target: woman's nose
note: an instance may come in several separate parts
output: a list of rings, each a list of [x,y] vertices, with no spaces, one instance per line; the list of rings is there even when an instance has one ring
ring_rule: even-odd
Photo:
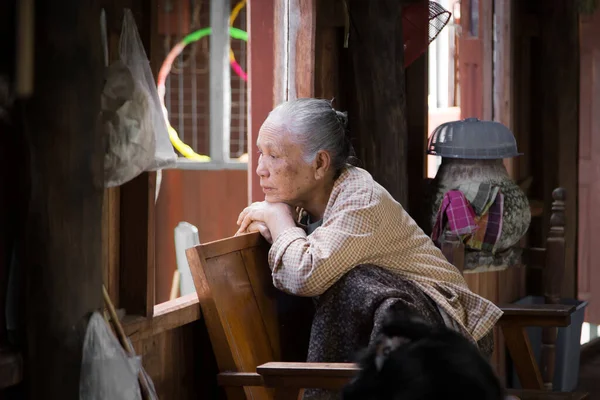
[[[259,177],[266,177],[269,175],[268,170],[265,165],[265,164],[262,159],[262,156],[260,156],[258,162],[256,172]]]

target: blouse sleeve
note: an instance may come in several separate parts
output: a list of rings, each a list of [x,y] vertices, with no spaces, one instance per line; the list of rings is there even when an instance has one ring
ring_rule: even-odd
[[[364,262],[364,256],[372,246],[375,229],[379,223],[378,206],[371,201],[370,193],[356,194],[345,200],[341,200],[333,208],[329,216],[320,227],[308,236],[302,228],[295,227],[285,230],[274,242],[269,253],[269,264],[272,270],[273,283],[278,289],[295,295],[311,297],[321,295],[351,268]]]

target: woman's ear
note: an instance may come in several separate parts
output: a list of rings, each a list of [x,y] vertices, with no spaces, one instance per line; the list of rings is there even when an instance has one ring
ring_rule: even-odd
[[[315,179],[319,180],[324,178],[327,174],[331,167],[331,158],[329,152],[322,150],[320,150],[317,154],[315,158],[314,164],[315,170]]]

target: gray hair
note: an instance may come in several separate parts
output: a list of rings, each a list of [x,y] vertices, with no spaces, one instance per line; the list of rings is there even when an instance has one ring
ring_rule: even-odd
[[[269,118],[292,134],[295,140],[303,147],[306,161],[313,162],[319,150],[327,151],[330,155],[332,168],[338,172],[347,164],[354,153],[350,141],[346,134],[348,118],[346,113],[335,110],[329,100],[310,98],[300,98],[280,104],[270,112]]]

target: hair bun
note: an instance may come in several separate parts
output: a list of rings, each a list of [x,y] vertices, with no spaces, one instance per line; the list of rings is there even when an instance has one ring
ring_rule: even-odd
[[[344,131],[346,131],[348,123],[348,121],[347,112],[343,112],[335,110],[336,117],[344,129]]]

